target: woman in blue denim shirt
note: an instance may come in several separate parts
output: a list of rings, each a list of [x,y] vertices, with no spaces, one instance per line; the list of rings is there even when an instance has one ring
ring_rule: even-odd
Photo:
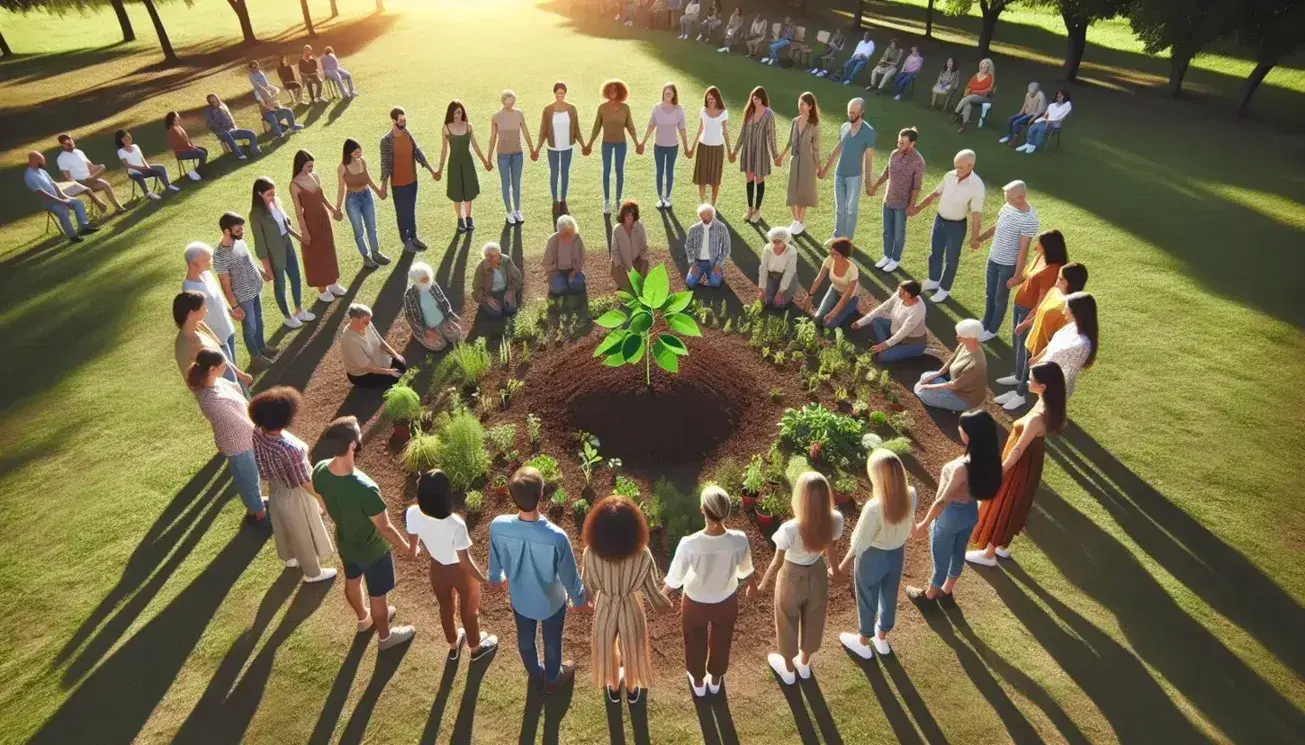
[[[992,499],[1000,488],[1002,481],[1002,466],[996,424],[990,414],[982,410],[974,410],[961,415],[959,430],[966,453],[942,466],[938,482],[937,496],[926,516],[913,528],[912,537],[918,539],[929,529],[933,570],[928,588],[907,586],[906,596],[916,602],[932,601],[944,595],[950,597],[965,564],[965,555],[971,532],[978,520],[978,501]]]
[[[350,220],[356,245],[367,269],[374,269],[383,264],[388,264],[391,260],[380,252],[376,227],[376,215],[373,194],[382,199],[386,198],[371,177],[358,142],[351,138],[345,140],[341,165],[337,168],[338,180],[335,212],[340,213],[342,202]],[[370,244],[370,256],[368,250]]]

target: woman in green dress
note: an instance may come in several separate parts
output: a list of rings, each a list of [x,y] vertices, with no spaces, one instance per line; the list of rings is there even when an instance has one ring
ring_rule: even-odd
[[[775,117],[769,106],[768,94],[763,87],[757,86],[751,92],[743,114],[743,122],[737,144],[728,157],[731,162],[738,160],[741,170],[745,175],[748,200],[748,211],[743,219],[750,223],[757,223],[765,191],[765,182],[772,169],[772,162],[779,154],[776,142]]]
[[[793,215],[793,222],[788,228],[791,235],[797,236],[805,232],[805,221],[808,208],[818,206],[817,176],[820,161],[819,108],[815,95],[805,91],[798,99],[798,114],[791,124],[789,143],[775,159],[775,164],[778,168],[791,153],[786,203]]]
[[[478,197],[480,190],[476,169],[471,154],[472,149],[487,171],[492,171],[492,165],[483,155],[470,124],[463,104],[455,98],[448,106],[442,132],[443,138],[439,166],[434,176],[438,181],[442,176],[446,159],[449,167],[447,190],[448,198],[453,201],[458,222],[457,233],[475,230],[472,218],[472,202]]]

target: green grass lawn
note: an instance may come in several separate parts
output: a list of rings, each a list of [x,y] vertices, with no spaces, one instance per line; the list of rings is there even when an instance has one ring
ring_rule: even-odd
[[[640,130],[664,80],[678,82],[693,129],[702,89],[719,85],[736,117],[751,86],[765,84],[785,129],[803,89],[821,98],[826,153],[852,90],[655,33],[565,16],[560,2],[388,0],[389,14],[371,15],[372,0],[340,0],[342,17],[320,25],[317,45],[334,44],[363,96],[313,113],[306,130],[247,166],[218,161],[205,181],[158,205],[141,205],[77,248],[51,241],[20,178],[29,148],[54,153],[56,133],[71,130],[94,162],[113,162],[112,131],[130,126],[151,159],[167,166],[160,121],[168,109],[196,112],[208,91],[224,96],[243,124],[257,124],[234,15],[221,0],[160,5],[184,66],[160,70],[145,13],[130,3],[140,42],[120,46],[113,15],[0,17],[16,59],[0,61],[0,323],[0,547],[0,742],[501,742],[521,733],[525,689],[510,630],[476,697],[460,678],[439,697],[443,652],[427,589],[401,586],[398,600],[421,631],[405,654],[380,657],[355,636],[342,598],[300,588],[241,520],[204,422],[175,375],[169,307],[183,274],[180,252],[189,240],[215,241],[222,211],[247,212],[252,178],[265,173],[286,184],[296,148],[309,148],[329,175],[346,136],[360,140],[371,158],[396,103],[432,158],[447,100],[460,97],[484,141],[500,89],[515,88],[533,132],[554,80],[565,79],[587,125],[604,78],[625,79]],[[1226,103],[1250,65],[1236,49],[1198,58],[1192,82],[1216,100],[1173,101],[1136,83],[1154,82],[1167,62],[1143,57],[1121,21],[1095,27],[1061,150],[1029,157],[998,147],[995,125],[963,135],[926,105],[928,84],[908,103],[871,97],[866,116],[880,134],[877,161],[883,164],[898,128],[917,124],[932,187],[960,147],[975,147],[994,219],[1002,183],[1024,178],[1045,227],[1060,226],[1103,309],[1101,358],[1080,380],[1067,433],[1049,445],[1048,471],[1015,565],[962,578],[962,611],[927,620],[904,602],[890,663],[859,669],[848,661],[830,628],[817,673],[823,697],[795,718],[761,659],[737,658],[731,677],[752,682],[729,701],[740,742],[844,742],[1291,743],[1305,731],[1304,513],[1299,509],[1303,345],[1305,202],[1299,115],[1305,95],[1300,64],[1276,70],[1253,106],[1273,122],[1237,120]],[[1004,15],[994,48],[1001,82],[993,123],[1015,110],[1026,79],[1053,85],[1063,46],[1058,18],[1021,10]],[[295,366],[270,372],[314,395],[342,397],[338,380],[307,376],[315,363],[339,376],[328,330],[342,318],[338,304],[320,324],[276,339],[299,350]],[[653,691],[649,728],[657,743],[702,742],[689,694],[675,676]],[[565,718],[546,713],[564,743],[608,742],[603,703],[582,668]],[[953,322],[983,310],[982,259],[967,253],[950,303],[931,313],[930,331],[949,344]],[[344,226],[335,235],[345,283],[362,302],[391,306],[406,278],[383,271],[365,276]],[[262,60],[302,43],[298,3],[253,4]],[[547,168],[543,161],[525,165],[527,272],[549,234]],[[601,160],[577,160],[569,202],[583,230],[601,230]],[[418,217],[435,265],[453,230],[443,185],[422,184]],[[940,19],[939,41],[922,42],[930,82],[944,55],[973,60],[973,19]],[[499,237],[498,174],[482,174],[478,242]],[[924,276],[929,217],[911,221],[903,270]],[[878,257],[879,209],[877,199],[861,204],[862,267]],[[923,13],[895,3],[876,6],[873,17],[904,39]],[[629,160],[626,195],[653,201],[651,156]],[[741,229],[743,178],[727,169],[721,213]],[[819,239],[832,229],[832,186],[825,184],[808,228]],[[680,161],[676,198],[682,222],[692,213],[691,167]],[[766,219],[786,224],[782,170],[767,196]],[[394,249],[393,210],[378,204],[382,243]],[[882,274],[863,271],[862,284],[877,298],[887,293]],[[190,134],[216,154],[219,145],[195,120]],[[995,375],[1010,365],[1006,344],[993,345]],[[646,215],[651,243],[666,248],[659,219]],[[115,166],[120,196],[129,185]]]

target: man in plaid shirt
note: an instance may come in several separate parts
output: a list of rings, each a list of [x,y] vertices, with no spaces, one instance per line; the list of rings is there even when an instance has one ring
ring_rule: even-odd
[[[432,174],[437,181],[439,177],[431,167],[415,139],[406,129],[406,114],[402,108],[396,107],[390,113],[393,128],[380,140],[381,168],[380,199],[386,199],[391,181],[394,188],[394,203],[399,231],[406,250],[411,252],[424,250],[428,247],[418,238],[415,211],[418,184],[416,167],[418,163]]]

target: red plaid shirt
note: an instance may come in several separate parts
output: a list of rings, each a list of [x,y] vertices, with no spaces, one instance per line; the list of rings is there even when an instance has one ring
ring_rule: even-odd
[[[288,487],[296,487],[311,481],[308,458],[308,448],[303,442],[285,430],[275,436],[269,435],[261,429],[256,428],[252,435],[254,453],[259,473],[262,478],[270,483],[276,483]]]
[[[221,453],[227,456],[237,455],[251,450],[254,426],[247,413],[247,402],[240,388],[234,383],[219,377],[212,388],[205,388],[195,391],[200,410],[212,425],[215,443]]]

